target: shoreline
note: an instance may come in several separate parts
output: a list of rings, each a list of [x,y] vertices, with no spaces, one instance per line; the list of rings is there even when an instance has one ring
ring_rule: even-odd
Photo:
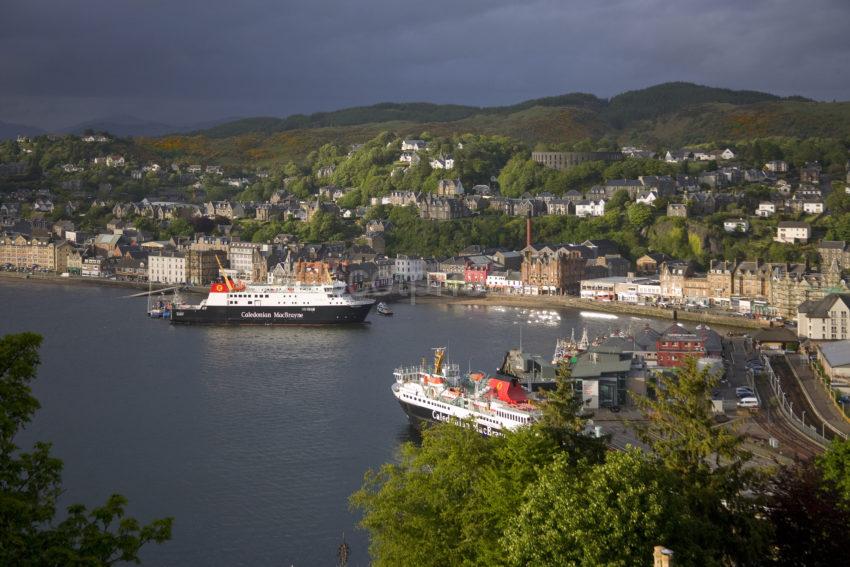
[[[561,309],[565,308],[616,314],[625,314],[673,320],[675,315],[677,320],[719,325],[727,327],[753,329],[767,328],[771,326],[769,321],[743,318],[700,311],[690,311],[666,309],[616,302],[598,302],[571,296],[526,295],[516,296],[496,294],[481,296],[456,296],[448,294],[434,294],[428,293],[416,294],[393,292],[374,296],[378,299],[395,302],[414,301],[418,303],[435,304],[498,306],[507,306],[537,309]],[[4,280],[34,283],[115,287],[148,291],[148,283],[104,279],[100,278],[86,278],[79,276],[63,277],[52,274],[25,274],[14,272],[0,272],[0,286]],[[151,291],[175,287],[171,284],[152,284]],[[192,293],[203,293],[208,288],[190,287],[183,290]]]
[[[720,325],[726,327],[756,329],[769,328],[772,324],[766,320],[749,319],[699,311],[687,311],[644,306],[615,302],[596,302],[578,297],[534,295],[528,296],[493,295],[480,297],[423,294],[415,296],[415,301],[434,304],[439,303],[460,305],[508,306],[537,309],[541,308],[560,309],[566,308],[614,314],[625,314],[673,320],[675,315],[676,320]],[[410,299],[409,295],[401,300]]]
[[[0,286],[5,281],[10,281],[53,285],[58,284],[66,285],[95,286],[134,289],[142,291],[147,291],[149,287],[147,283],[105,279],[101,278],[90,278],[79,276],[62,277],[58,275],[50,274],[30,274],[14,272],[0,272]],[[174,288],[174,284],[164,284],[156,283],[151,285],[151,291]],[[194,291],[190,288],[186,288],[186,291]]]

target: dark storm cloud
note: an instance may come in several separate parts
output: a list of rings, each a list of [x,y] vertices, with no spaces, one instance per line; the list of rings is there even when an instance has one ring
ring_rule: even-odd
[[[476,104],[500,104],[571,91],[591,92],[603,96],[671,80],[809,96],[821,99],[847,99],[850,76],[845,70],[850,56],[850,6],[845,0],[800,2],[790,0],[679,2],[648,0],[575,2],[478,0],[411,2],[380,0],[326,0],[292,1],[32,0],[5,6],[0,41],[0,119],[53,127],[97,116],[122,113],[175,123],[224,116],[308,112],[388,100],[422,100]]]

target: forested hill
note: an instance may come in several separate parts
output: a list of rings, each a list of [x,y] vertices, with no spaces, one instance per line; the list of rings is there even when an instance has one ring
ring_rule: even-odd
[[[405,103],[394,103],[388,102],[367,106],[355,107],[329,112],[320,112],[309,115],[297,114],[285,118],[259,117],[242,119],[222,124],[196,133],[210,137],[226,137],[258,132],[271,133],[298,129],[349,126],[388,122],[435,123],[452,122],[478,115],[507,115],[537,106],[544,107],[572,107],[602,110],[607,102],[590,94],[574,93],[525,101],[511,106],[493,107],[480,107],[446,104],[437,104],[421,102]]]
[[[251,118],[229,122],[190,134],[144,140],[143,145],[173,157],[213,159],[226,163],[250,161],[260,163],[299,161],[326,143],[342,144],[364,142],[387,130],[403,137],[418,137],[425,133],[446,137],[465,133],[506,136],[532,147],[539,144],[570,146],[580,141],[605,139],[621,145],[639,145],[658,150],[698,144],[721,144],[767,137],[818,138],[844,139],[850,129],[850,102],[818,102],[798,97],[781,98],[771,94],[752,91],[737,91],[676,82],[623,93],[607,100],[589,94],[577,93],[531,100],[509,106],[483,108],[470,106],[423,103],[389,103],[283,118]]]
[[[609,100],[601,99],[592,94],[574,93],[529,100],[509,106],[483,107],[418,102],[410,103],[384,103],[305,115],[297,114],[285,118],[259,117],[232,121],[196,133],[211,137],[226,137],[258,132],[271,133],[298,129],[348,126],[399,121],[417,123],[433,123],[454,122],[478,115],[493,116],[505,116],[536,107],[585,109],[596,113],[613,128],[624,128],[639,120],[653,118],[694,105],[708,103],[722,103],[741,105],[782,100],[778,96],[754,91],[740,91],[702,86],[683,82],[671,82],[639,90],[625,92]]]

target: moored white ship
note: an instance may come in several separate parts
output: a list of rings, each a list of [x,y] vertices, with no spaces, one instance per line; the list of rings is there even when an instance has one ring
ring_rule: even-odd
[[[198,305],[175,305],[171,318],[172,323],[179,324],[291,325],[321,325],[363,323],[374,303],[372,299],[363,299],[352,296],[344,282],[332,278],[325,264],[320,262],[297,262],[295,275],[287,281],[271,284],[247,284],[235,281],[223,271],[218,281],[211,283],[209,296]]]
[[[394,373],[395,381],[391,390],[410,419],[435,422],[450,422],[460,424],[471,421],[483,435],[498,435],[507,430],[512,430],[532,423],[539,418],[540,412],[517,381],[488,378],[482,372],[471,372],[461,375],[458,365],[445,362],[445,348],[436,348],[433,366],[429,369],[423,361],[419,366],[397,368]]]

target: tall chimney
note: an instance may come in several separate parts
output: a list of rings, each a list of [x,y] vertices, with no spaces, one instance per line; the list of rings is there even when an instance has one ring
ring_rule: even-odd
[[[528,212],[526,227],[526,246],[529,247],[532,245],[532,226],[531,211]]]

